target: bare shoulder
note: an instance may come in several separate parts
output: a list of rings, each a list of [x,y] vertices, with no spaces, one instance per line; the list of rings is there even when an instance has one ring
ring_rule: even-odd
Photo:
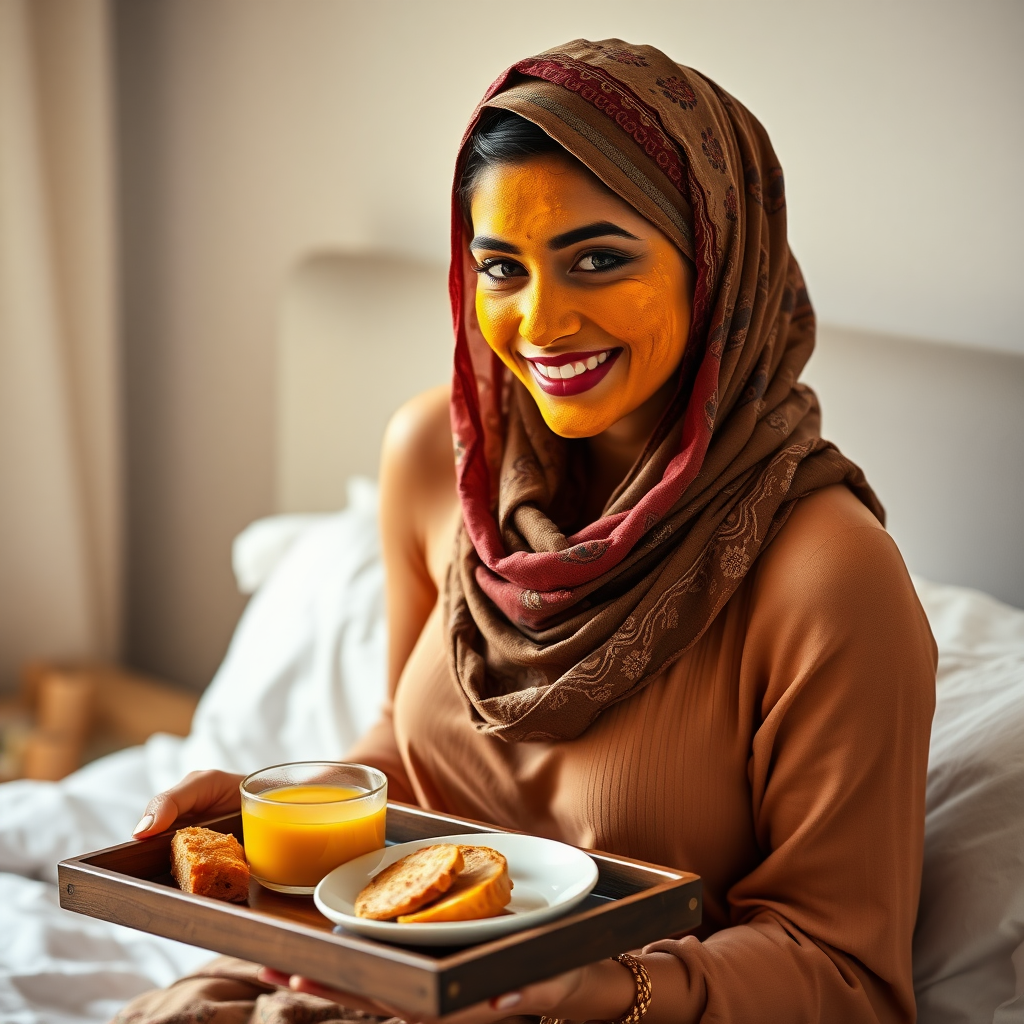
[[[381,461],[382,526],[386,542],[390,536],[406,552],[418,551],[435,583],[445,570],[458,502],[449,413],[449,387],[441,386],[422,393],[403,404],[392,417],[385,432]]]
[[[432,471],[447,469],[454,481],[449,404],[450,387],[443,385],[421,393],[404,403],[391,417],[385,433],[382,458],[396,462],[416,475],[433,475]]]

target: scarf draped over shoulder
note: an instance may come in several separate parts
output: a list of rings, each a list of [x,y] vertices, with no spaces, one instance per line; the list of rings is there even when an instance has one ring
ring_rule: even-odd
[[[764,128],[737,100],[706,78],[648,46],[578,40],[515,64],[490,87],[467,130],[456,169],[457,190],[470,136],[484,108],[506,108],[537,124],[676,244],[696,268],[692,324],[672,403],[641,456],[597,520],[566,536],[559,511],[574,483],[570,444],[548,429],[530,395],[489,350],[475,320],[473,282],[459,197],[453,196],[450,286],[456,337],[451,413],[463,521],[445,592],[450,665],[477,729],[509,742],[577,738],[605,709],[642,689],[699,639],[786,520],[796,500],[820,488],[844,481],[881,521],[884,513],[860,470],[820,436],[817,397],[797,379],[814,346],[815,320],[798,265],[788,247],[783,175]]]

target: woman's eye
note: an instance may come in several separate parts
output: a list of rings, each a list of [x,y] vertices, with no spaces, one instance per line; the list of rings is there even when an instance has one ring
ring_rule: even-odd
[[[584,254],[577,262],[574,269],[586,272],[598,272],[614,269],[630,261],[631,257],[620,253],[606,252],[593,252]]]
[[[503,281],[511,278],[526,275],[523,267],[514,261],[499,259],[485,260],[475,268],[476,272],[495,281]]]

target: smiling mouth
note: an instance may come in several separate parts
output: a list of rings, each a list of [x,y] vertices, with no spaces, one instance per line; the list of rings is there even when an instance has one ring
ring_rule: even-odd
[[[607,374],[621,353],[621,348],[588,352],[572,352],[550,357],[526,358],[535,381],[547,394],[559,396],[572,396],[588,391],[599,383]]]

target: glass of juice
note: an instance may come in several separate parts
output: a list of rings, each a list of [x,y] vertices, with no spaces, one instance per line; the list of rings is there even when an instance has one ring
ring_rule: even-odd
[[[387,778],[382,772],[362,765],[323,761],[290,763],[268,767],[246,777],[240,784],[244,847],[252,876],[267,888],[288,894],[311,895],[321,879],[339,865],[368,852],[384,848],[387,793]]]

